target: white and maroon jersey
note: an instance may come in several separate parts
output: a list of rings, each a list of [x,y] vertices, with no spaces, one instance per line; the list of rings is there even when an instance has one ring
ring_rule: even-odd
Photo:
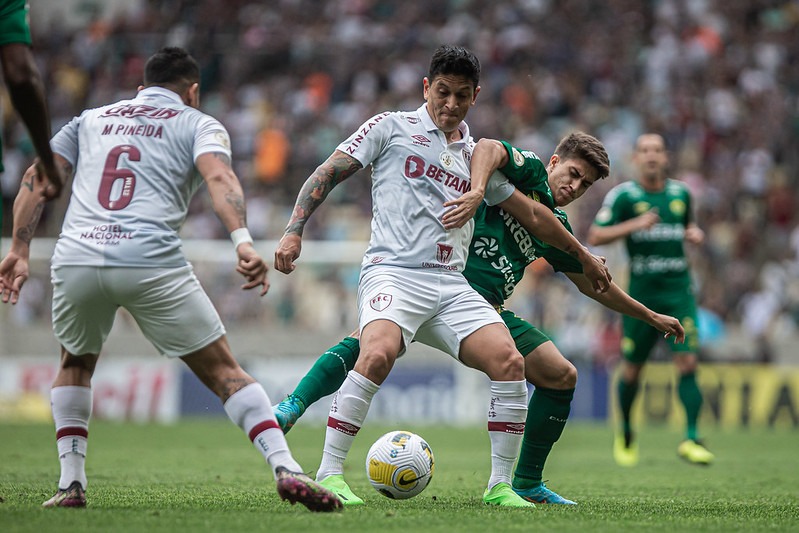
[[[475,222],[470,221],[461,228],[446,231],[441,219],[445,212],[444,203],[456,199],[471,189],[470,164],[474,142],[464,121],[459,126],[463,139],[448,144],[443,133],[431,119],[424,104],[414,112],[385,112],[371,118],[336,149],[357,159],[363,166],[372,165],[372,187],[373,215],[371,225],[371,239],[362,264],[362,272],[374,264],[458,272],[464,269]],[[486,188],[485,201],[492,205],[508,199],[514,186],[491,178]]]
[[[219,152],[231,156],[229,136],[224,126],[215,119],[183,103],[176,93],[160,87],[152,87],[141,90],[135,98],[85,111],[62,128],[51,141],[53,151],[68,160],[75,169],[71,198],[52,261],[53,266],[70,265],[146,267],[187,265],[178,234],[186,216],[190,199],[203,182],[194,162],[202,153]]]

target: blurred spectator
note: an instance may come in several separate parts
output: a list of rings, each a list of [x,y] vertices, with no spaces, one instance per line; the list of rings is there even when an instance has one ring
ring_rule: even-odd
[[[799,224],[795,215],[799,180],[799,7],[791,0],[741,2],[676,0],[641,3],[633,0],[541,0],[449,1],[436,4],[413,0],[277,0],[270,2],[203,0],[138,1],[62,0],[32,3],[35,52],[48,87],[55,129],[87,105],[116,98],[130,85],[142,59],[166,43],[186,46],[203,64],[203,102],[231,131],[236,169],[242,177],[260,239],[277,239],[296,192],[324,153],[359,124],[360,118],[385,109],[412,108],[422,91],[418,80],[430,53],[440,42],[455,42],[476,50],[482,63],[480,103],[470,121],[475,137],[505,138],[540,154],[549,153],[564,132],[578,128],[599,136],[610,152],[613,174],[601,188],[629,179],[629,148],[642,131],[660,131],[672,151],[672,176],[687,182],[696,198],[698,222],[709,238],[695,259],[699,302],[726,324],[724,332],[741,330],[744,323],[781,323],[799,312],[799,290],[786,290],[779,305],[766,305],[759,278],[765,264],[785,260],[785,250],[793,250],[793,277],[799,273]],[[606,336],[615,319],[577,297],[568,312],[546,306],[551,298],[534,290],[519,295],[542,303],[514,303],[542,315],[528,317],[543,325],[561,346],[573,348],[575,357],[610,357],[603,348],[577,341],[584,336]],[[348,180],[328,201],[315,226],[307,228],[306,239],[360,240],[367,234],[372,209],[366,180]],[[332,279],[280,291],[281,320],[302,316],[311,301],[334,309],[319,310],[318,323],[337,326],[330,313],[347,313],[338,297],[320,298],[318,291],[347,283],[335,272]],[[599,205],[588,200],[569,213],[578,237],[582,238]],[[24,138],[14,118],[6,114],[2,130],[11,163]],[[185,225],[192,237],[225,238],[222,226],[200,218]],[[6,214],[17,191],[3,187]],[[580,332],[565,328],[576,317],[587,322]],[[258,321],[266,310],[236,318]],[[708,356],[726,356],[722,349]]]

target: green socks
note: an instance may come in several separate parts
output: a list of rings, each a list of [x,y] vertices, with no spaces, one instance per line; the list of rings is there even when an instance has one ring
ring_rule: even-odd
[[[703,400],[701,392],[697,384],[695,372],[688,374],[680,375],[678,385],[678,392],[679,398],[685,409],[687,425],[686,428],[686,438],[690,440],[695,440],[698,438],[697,431],[697,422],[702,404]]]
[[[544,464],[554,444],[561,436],[570,412],[570,405],[573,398],[575,389],[558,390],[536,387],[529,403],[524,435],[519,458],[514,474],[513,488],[526,489],[535,487],[541,484],[543,475]]]
[[[621,411],[624,436],[626,440],[625,445],[629,447],[632,432],[631,423],[631,415],[632,407],[638,391],[638,382],[628,383],[619,378],[617,389],[619,406]]]
[[[332,347],[319,357],[317,361],[299,383],[292,394],[300,399],[307,408],[321,398],[336,392],[344,381],[348,373],[354,366],[360,351],[360,347],[358,339],[347,337]]]

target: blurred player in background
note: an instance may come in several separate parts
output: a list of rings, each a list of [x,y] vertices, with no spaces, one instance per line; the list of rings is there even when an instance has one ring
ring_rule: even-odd
[[[529,221],[525,213],[541,208],[551,210],[566,229],[572,231],[566,213],[560,209],[583,195],[593,182],[609,175],[609,161],[605,149],[596,138],[577,131],[563,138],[546,165],[532,152],[513,147],[508,142],[484,139],[478,142],[473,154],[471,169],[472,176],[488,176],[498,168],[519,191],[513,193],[524,198],[517,204],[510,199],[495,206],[481,205],[475,216],[475,229],[464,274],[472,287],[494,306],[509,329],[519,351],[525,355],[525,378],[536,387],[529,403],[521,451],[513,479],[513,491],[532,503],[575,504],[550,489],[543,482],[544,464],[555,442],[559,439],[568,418],[577,380],[577,371],[545,334],[503,306],[523,277],[526,267],[541,256],[557,271],[561,271],[585,294],[611,309],[643,321],[681,341],[684,332],[676,319],[655,313],[630,297],[612,281],[607,292],[597,291],[581,265],[573,256],[545,243],[537,226]],[[274,408],[280,425],[287,432],[311,404],[336,390],[358,358],[359,348],[357,331],[322,355],[288,398]]]
[[[45,94],[45,88],[31,50],[31,34],[29,24],[29,7],[26,0],[0,0],[0,63],[2,63],[3,77],[13,105],[27,127],[33,146],[38,156],[37,164],[39,173],[47,177],[49,185],[44,192],[46,200],[57,198],[60,194],[64,182],[63,171],[57,167],[49,142],[51,134],[49,114]],[[3,172],[2,157],[2,139],[0,139],[0,172]],[[2,229],[2,203],[0,203],[0,229]]]
[[[473,53],[462,47],[444,45],[435,51],[422,87],[426,103],[411,112],[383,112],[364,122],[307,180],[300,192],[287,228],[275,255],[275,268],[289,274],[300,254],[303,227],[334,186],[371,163],[373,211],[371,240],[362,264],[358,295],[361,354],[332,401],[322,459],[316,480],[337,493],[346,506],[363,504],[363,500],[352,492],[343,477],[343,463],[366,417],[372,399],[396,361],[413,339],[441,350],[468,366],[482,371],[490,378],[491,400],[487,416],[491,450],[491,475],[482,500],[488,504],[510,507],[532,506],[512,491],[511,472],[518,455],[527,409],[527,391],[524,376],[524,361],[498,314],[466,281],[462,274],[473,229],[472,215],[485,198],[489,204],[505,200],[515,189],[507,182],[497,187],[498,180],[470,180],[469,167],[474,142],[464,119],[479,93],[480,63]]]
[[[704,233],[693,220],[691,194],[686,184],[667,178],[668,157],[664,139],[659,134],[647,133],[637,139],[633,160],[637,178],[618,185],[608,192],[589,232],[588,240],[591,245],[601,245],[624,238],[630,262],[630,295],[654,310],[679,317],[686,331],[684,342],[669,344],[678,373],[678,396],[685,409],[686,421],[685,439],[678,447],[678,455],[692,464],[710,464],[715,458],[699,439],[697,424],[702,402],[702,395],[696,380],[698,338],[696,302],[692,290],[689,266],[682,241],[695,245],[703,243]],[[632,407],[638,391],[641,371],[658,339],[660,332],[646,324],[623,317],[622,359],[617,394],[621,417],[621,430],[614,440],[614,458],[619,465],[632,466],[638,463],[639,452],[631,422]]]
[[[236,270],[247,280],[242,289],[259,288],[262,296],[268,291],[267,267],[254,248],[246,224],[245,202],[239,181],[232,169],[229,134],[219,121],[199,111],[199,68],[197,62],[181,48],[164,48],[146,61],[143,84],[135,98],[85,111],[62,128],[51,141],[59,163],[75,175],[70,202],[52,260],[53,304],[53,329],[62,349],[61,364],[50,395],[62,472],[56,494],[42,505],[46,507],[83,507],[86,503],[85,457],[92,402],[91,377],[119,307],[129,311],[148,340],[166,357],[178,357],[220,398],[229,417],[244,431],[271,467],[281,498],[301,503],[313,511],[330,511],[341,507],[336,496],[311,480],[292,457],[263,388],[239,366],[231,353],[220,318],[183,254],[178,232],[186,216],[190,199],[204,182],[207,186],[215,212],[230,233],[238,259]],[[15,303],[28,274],[29,245],[43,205],[44,180],[32,166],[27,171],[14,206],[14,233],[10,252],[0,264],[0,288],[3,302]]]

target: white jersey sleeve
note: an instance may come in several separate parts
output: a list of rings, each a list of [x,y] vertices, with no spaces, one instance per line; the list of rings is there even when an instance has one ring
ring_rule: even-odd
[[[508,199],[513,193],[515,186],[511,184],[505,175],[496,169],[490,177],[486,186],[484,198],[485,202],[492,207]]]

